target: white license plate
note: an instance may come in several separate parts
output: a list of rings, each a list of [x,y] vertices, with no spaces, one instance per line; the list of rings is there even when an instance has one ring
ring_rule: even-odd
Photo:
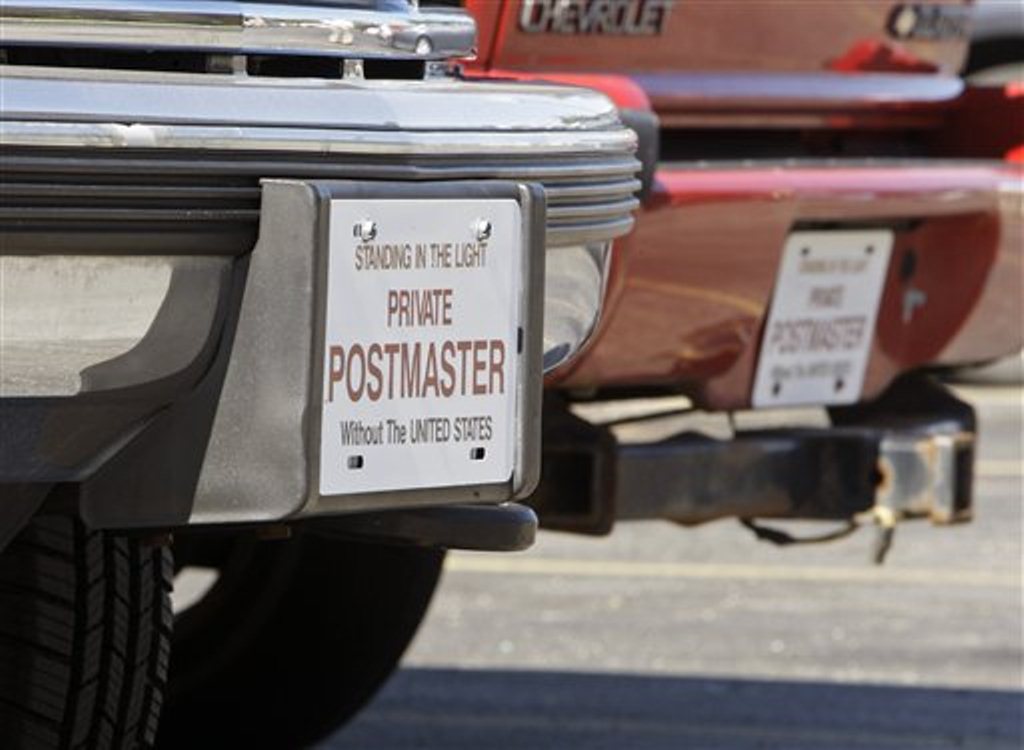
[[[373,199],[333,200],[330,205],[319,486],[321,495],[328,495],[490,484],[508,482],[515,468],[517,429],[518,352],[522,269],[520,205],[512,199]]]
[[[886,277],[893,240],[893,232],[885,230],[813,231],[792,233],[787,239],[763,336],[752,397],[754,407],[841,404],[859,400],[874,334],[877,314]]]

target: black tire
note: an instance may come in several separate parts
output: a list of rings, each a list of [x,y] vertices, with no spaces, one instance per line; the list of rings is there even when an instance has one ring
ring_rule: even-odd
[[[177,618],[170,682],[170,697],[161,726],[161,748],[219,747],[298,748],[322,738],[357,713],[393,672],[425,613],[438,580],[444,556],[444,551],[360,543],[306,534],[285,541],[232,541],[230,552],[219,565],[221,579],[200,602]]]
[[[144,748],[153,746],[166,682],[172,622],[169,594],[173,580],[173,567],[168,549],[146,547],[132,539],[86,530],[79,521],[61,516],[34,519],[0,555],[0,746],[6,750],[17,748]]]

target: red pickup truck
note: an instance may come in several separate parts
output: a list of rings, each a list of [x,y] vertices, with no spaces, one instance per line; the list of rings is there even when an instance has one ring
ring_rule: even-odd
[[[1024,83],[972,88],[961,79],[971,36],[970,2],[895,3],[673,2],[666,0],[466,0],[480,24],[480,52],[470,74],[494,78],[543,79],[589,86],[610,95],[636,131],[647,170],[636,230],[615,242],[601,315],[582,355],[548,375],[550,416],[545,435],[545,478],[533,501],[544,525],[581,531],[607,532],[616,518],[661,516],[689,524],[721,516],[838,517],[896,502],[895,515],[927,515],[940,522],[969,517],[969,411],[928,377],[947,368],[997,359],[1022,348]],[[775,430],[710,442],[691,433],[652,445],[620,445],[606,429],[581,424],[571,413],[573,401],[683,393],[697,409],[720,411],[790,407],[826,407],[830,426],[812,433]],[[935,455],[947,457],[929,465],[930,478],[910,491],[897,467],[910,455]],[[876,468],[874,483],[826,487],[827,479],[862,460]],[[844,441],[877,429],[875,446],[864,454]],[[797,486],[791,471],[823,477],[813,490]]]

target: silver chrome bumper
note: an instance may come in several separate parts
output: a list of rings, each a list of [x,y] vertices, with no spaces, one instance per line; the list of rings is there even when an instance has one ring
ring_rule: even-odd
[[[309,204],[269,223],[267,213],[311,184],[358,184],[514,186],[530,199],[532,248],[543,249],[547,273],[527,286],[547,319],[530,340],[536,351],[521,423],[537,425],[542,374],[569,360],[587,338],[600,312],[611,241],[631,229],[638,187],[635,133],[622,125],[612,104],[600,95],[572,88],[452,80],[281,79],[230,75],[78,70],[5,66],[0,117],[0,251],[5,292],[0,299],[0,419],[7,437],[0,446],[0,484],[60,482],[77,488],[80,513],[97,529],[266,520],[313,514],[459,502],[498,502],[528,489],[536,478],[537,439],[520,440],[516,475],[500,486],[349,497],[344,504],[310,490],[309,377],[315,357],[307,327],[316,303],[315,243],[274,244],[275,231],[308,237]]]
[[[78,373],[109,358],[113,338],[119,353],[132,349],[148,333],[145,320],[126,339],[116,305],[97,293],[94,312],[81,317],[92,289],[86,281],[97,258],[123,274],[170,273],[182,255],[206,257],[243,254],[252,248],[259,221],[259,179],[277,177],[388,180],[500,179],[542,184],[546,193],[548,265],[544,363],[547,371],[570,359],[587,338],[599,314],[610,241],[630,230],[636,202],[635,134],[620,124],[614,107],[602,96],[583,90],[550,86],[454,81],[321,81],[209,75],[4,68],[4,104],[0,119],[4,191],[0,219],[4,255],[32,257],[31,262],[7,262],[4,284],[25,287],[45,282],[54,295],[4,295],[4,318],[19,320],[17,335],[0,339],[10,354],[0,387],[6,396],[66,396],[87,390]],[[153,296],[138,308],[156,312],[165,300],[166,284],[151,284],[139,277],[138,294]],[[147,230],[146,220],[168,227],[158,234]],[[223,170],[225,186],[208,187]],[[217,244],[230,228],[234,244]],[[79,331],[85,320],[96,321],[90,333]]]

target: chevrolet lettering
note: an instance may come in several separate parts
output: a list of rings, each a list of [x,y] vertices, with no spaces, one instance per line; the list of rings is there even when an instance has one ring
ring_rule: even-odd
[[[661,34],[676,0],[524,0],[520,12],[520,28],[527,33],[550,33],[572,35],[611,35],[648,36]]]

